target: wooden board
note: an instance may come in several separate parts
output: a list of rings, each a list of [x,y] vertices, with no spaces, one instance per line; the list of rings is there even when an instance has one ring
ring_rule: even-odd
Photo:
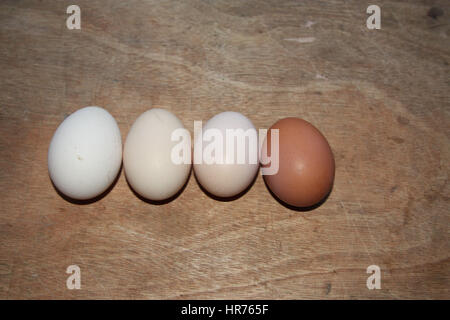
[[[75,1],[81,8],[81,30],[66,29],[68,1],[8,1],[0,2],[0,298],[124,299],[245,298],[253,299],[356,298],[380,299],[450,298],[449,222],[450,116],[449,90],[450,34],[448,1],[376,1],[382,11],[381,30],[366,29],[366,2],[356,1],[87,1]],[[53,132],[68,114],[87,105],[104,106],[117,120],[124,140],[133,121],[151,106],[162,106],[174,112],[192,133],[194,120],[205,120],[222,111],[233,110],[247,115],[258,128],[266,128],[282,117],[297,116],[312,122],[327,136],[334,153],[337,167],[334,188],[328,200],[314,211],[295,212],[281,205],[269,193],[260,175],[247,194],[232,202],[220,202],[205,195],[192,176],[182,195],[166,205],[149,204],[137,198],[128,187],[123,172],[112,190],[97,202],[81,206],[64,200],[53,188],[47,172],[47,151]],[[77,264],[81,269],[81,290],[66,289],[66,267]],[[381,290],[367,290],[367,266],[378,265],[381,269]],[[432,5],[442,8],[445,14],[434,19],[426,14]]]

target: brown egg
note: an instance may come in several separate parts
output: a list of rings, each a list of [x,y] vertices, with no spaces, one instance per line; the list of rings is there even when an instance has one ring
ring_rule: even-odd
[[[334,181],[335,165],[334,158],[330,147],[326,139],[319,130],[307,121],[297,118],[285,118],[276,122],[268,131],[267,136],[263,144],[261,160],[263,169],[278,164],[278,173],[271,175],[263,175],[267,185],[274,194],[282,201],[292,206],[299,207],[309,207],[314,205],[321,201],[330,191]],[[278,163],[271,153],[272,141],[271,129],[279,129],[279,157]],[[271,157],[272,163],[268,163]],[[263,151],[267,149],[267,153]]]

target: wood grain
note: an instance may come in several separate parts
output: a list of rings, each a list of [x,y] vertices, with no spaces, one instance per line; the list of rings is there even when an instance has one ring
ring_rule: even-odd
[[[448,1],[375,1],[382,9],[382,30],[367,30],[366,2],[356,1],[107,1],[75,1],[81,8],[82,30],[68,30],[65,24],[68,1],[11,1],[0,2],[0,299],[101,299],[178,299],[193,298],[344,299],[450,298],[449,220],[450,118],[449,88],[450,36]],[[114,188],[101,200],[84,206],[65,201],[53,188],[47,173],[47,149],[54,131],[66,115],[88,104],[105,107],[117,120],[124,140],[133,121],[147,109],[157,105],[172,110],[192,133],[194,120],[206,120],[220,111],[235,110],[249,116],[257,128],[267,128],[278,119],[294,115],[312,122],[328,138],[336,159],[336,177],[333,192],[324,204],[313,211],[297,212],[283,206],[269,194],[260,175],[247,194],[232,202],[218,202],[203,193],[192,175],[184,193],[166,205],[149,204],[137,198],[129,188],[122,172]],[[366,268],[373,264],[381,266],[381,290],[366,289]],[[81,290],[66,289],[66,267],[75,264],[81,267]],[[431,6],[439,6],[445,13],[436,19],[426,15]]]

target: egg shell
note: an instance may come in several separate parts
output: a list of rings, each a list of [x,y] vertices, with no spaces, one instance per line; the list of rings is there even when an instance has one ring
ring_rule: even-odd
[[[222,198],[227,198],[235,196],[242,192],[251,184],[254,179],[259,167],[259,162],[257,148],[258,144],[257,140],[253,142],[252,146],[256,152],[256,162],[252,163],[249,156],[250,142],[249,138],[245,145],[245,163],[237,163],[237,142],[234,149],[235,159],[235,163],[230,164],[224,163],[215,163],[209,164],[202,159],[200,159],[203,155],[206,147],[208,146],[208,142],[203,141],[206,133],[209,129],[215,129],[219,130],[223,137],[223,157],[226,158],[226,130],[229,129],[255,130],[256,136],[256,129],[250,120],[242,114],[237,112],[227,111],[216,115],[206,122],[202,129],[202,135],[195,136],[194,147],[194,171],[197,179],[204,189],[213,195]]]
[[[297,207],[309,207],[314,205],[321,201],[331,190],[333,184],[335,171],[335,163],[332,151],[326,139],[318,129],[308,122],[302,119],[296,118],[286,118],[278,121],[269,129],[265,140],[262,146],[262,150],[267,150],[267,154],[270,158],[271,152],[271,130],[275,129],[279,129],[279,155],[278,172],[273,175],[264,175],[265,182],[269,188],[279,199],[288,204]],[[261,158],[264,168],[269,160],[264,154]]]
[[[111,114],[101,107],[90,106],[78,110],[67,117],[56,130],[51,141],[48,152],[48,167],[50,178],[57,189],[68,197],[79,200],[91,199],[101,194],[112,184],[120,169],[122,158],[122,145],[119,127]]]
[[[190,154],[189,155],[189,163],[184,163],[178,164],[173,162],[171,157],[172,149],[180,142],[172,141],[172,133],[178,129],[184,129],[182,122],[170,111],[160,108],[152,108],[139,116],[130,129],[125,142],[124,149],[124,169],[127,180],[134,191],[144,198],[157,201],[165,200],[175,195],[185,184],[190,172],[191,168]],[[190,153],[191,148],[190,139],[190,135],[188,148]]]

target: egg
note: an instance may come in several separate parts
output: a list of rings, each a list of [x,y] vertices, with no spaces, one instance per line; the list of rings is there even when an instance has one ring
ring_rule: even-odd
[[[281,200],[289,205],[296,207],[309,207],[315,205],[327,196],[331,189],[333,184],[335,171],[335,164],[333,154],[327,140],[319,130],[307,121],[297,118],[285,118],[278,121],[268,130],[266,138],[262,146],[262,151],[261,158],[262,168],[272,165],[279,168],[275,174],[263,175],[265,181],[270,190]],[[278,129],[278,148],[274,148],[272,145],[276,140],[272,141],[272,130]],[[278,159],[272,156],[271,152],[275,152],[278,149]],[[278,163],[270,163],[274,161]]]
[[[78,200],[85,200],[93,198],[103,193],[114,181],[120,169],[122,158],[122,146],[120,130],[114,118],[109,112],[102,108],[94,106],[90,106],[78,110],[67,117],[59,126],[55,132],[49,146],[48,155],[48,167],[50,178],[57,189],[68,197]]]
[[[216,115],[206,122],[199,133],[194,138],[194,170],[197,180],[206,191],[215,196],[221,198],[227,198],[235,196],[242,192],[251,184],[254,179],[259,167],[258,148],[258,142],[256,130],[251,121],[241,113],[228,111]]]
[[[168,199],[175,195],[183,186],[186,182],[191,169],[191,144],[190,135],[181,122],[174,114],[167,110],[160,108],[152,108],[139,116],[131,127],[127,136],[124,147],[124,169],[127,180],[135,192],[148,200],[160,201]]]

